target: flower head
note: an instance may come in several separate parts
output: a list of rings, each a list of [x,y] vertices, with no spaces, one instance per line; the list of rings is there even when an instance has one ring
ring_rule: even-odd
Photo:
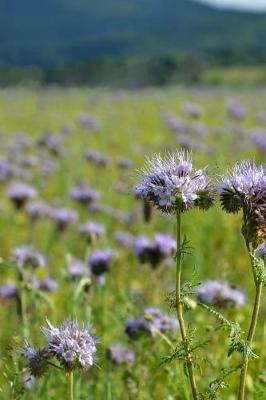
[[[221,203],[224,210],[229,213],[238,213],[242,208],[244,215],[244,222],[242,231],[246,239],[250,242],[257,242],[261,229],[265,225],[266,217],[266,171],[263,165],[258,166],[254,163],[247,161],[243,161],[236,164],[228,175],[224,177],[219,189]]]
[[[231,285],[226,281],[222,280],[208,280],[202,283],[199,287],[197,291],[197,296],[200,301],[206,304],[216,305],[221,307],[225,307],[230,304],[236,306],[243,306],[246,301],[246,296],[242,289],[235,287]]]
[[[46,336],[48,340],[48,349],[52,355],[56,357],[64,368],[68,371],[71,371],[77,368],[87,369],[94,364],[94,354],[97,350],[96,347],[97,339],[91,335],[89,326],[85,325],[79,326],[78,322],[74,320],[66,320],[62,325],[57,328],[55,327],[47,320],[48,328],[44,327],[43,326],[42,331]]]
[[[31,347],[27,341],[24,348],[20,352],[23,356],[27,358],[28,362],[28,367],[31,375],[35,377],[40,377],[44,375],[47,371],[49,366],[48,362],[51,356],[47,348],[42,348],[36,349]]]
[[[153,205],[163,212],[171,213],[178,209],[182,212],[197,206],[202,209],[208,209],[213,203],[214,197],[213,188],[208,179],[205,170],[196,170],[193,168],[191,155],[181,151],[174,154],[170,154],[166,159],[162,159],[159,155],[147,160],[147,170],[141,173],[141,182],[137,185],[136,190],[137,194],[142,198],[151,201]]]
[[[97,250],[92,253],[89,259],[89,263],[91,270],[91,271],[95,276],[99,276],[108,271],[112,262],[114,258],[114,252],[110,249],[99,249],[101,250]]]

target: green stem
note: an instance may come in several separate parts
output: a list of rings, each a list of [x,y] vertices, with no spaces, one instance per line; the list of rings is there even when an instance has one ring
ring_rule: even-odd
[[[187,336],[186,328],[183,316],[183,308],[181,296],[181,276],[182,268],[181,257],[182,253],[181,244],[181,213],[177,210],[176,219],[176,239],[177,243],[176,266],[176,308],[177,316],[179,323],[182,340],[183,341],[186,355],[186,364],[188,372],[191,389],[193,399],[196,400],[198,399],[196,384],[194,375],[193,370],[193,363],[191,351],[189,347]]]
[[[68,400],[74,400],[74,378],[73,371],[69,371],[71,372],[67,373],[68,389]]]
[[[253,270],[253,272],[255,283],[256,292],[255,297],[253,309],[251,321],[248,333],[247,340],[248,344],[252,347],[252,344],[257,324],[261,300],[261,296],[263,283],[256,277],[256,273],[252,264]],[[238,400],[244,400],[245,398],[246,381],[249,361],[247,357],[246,359],[245,357],[241,372],[239,388],[238,395]]]
[[[25,286],[26,286],[25,282],[24,273],[23,271],[19,271],[19,288],[20,308],[22,322],[24,339],[25,338],[27,339],[29,334],[28,323],[27,309],[26,298],[26,290]]]

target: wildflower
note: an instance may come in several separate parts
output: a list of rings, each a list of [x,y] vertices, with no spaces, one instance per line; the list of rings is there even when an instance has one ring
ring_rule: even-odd
[[[203,111],[201,106],[198,104],[188,103],[184,105],[183,109],[186,114],[190,117],[194,118],[198,118],[202,115]]]
[[[92,272],[95,276],[97,276],[101,275],[109,270],[111,264],[114,258],[114,254],[112,250],[110,249],[105,249],[101,250],[97,250],[93,252],[90,256],[89,260],[89,264]]]
[[[91,221],[84,224],[79,227],[79,232],[86,237],[87,241],[90,243],[94,242],[99,239],[103,236],[104,236],[106,230],[104,225],[96,222]]]
[[[48,277],[49,278],[41,279],[34,278],[32,284],[39,290],[52,293],[57,291],[58,287],[58,283],[57,281],[53,279]]]
[[[214,196],[213,189],[207,177],[205,170],[196,170],[193,168],[191,155],[181,151],[175,154],[169,155],[167,159],[163,159],[158,155],[147,161],[147,170],[141,173],[142,180],[136,187],[137,192],[141,198],[145,198],[151,201],[153,205],[163,212],[171,213],[177,210],[183,212],[196,206],[202,209],[207,209],[213,204]]]
[[[107,165],[111,162],[111,158],[97,151],[92,149],[93,150],[88,150],[85,155],[86,160],[95,164],[99,166],[103,166],[103,167]]]
[[[266,151],[266,131],[264,130],[258,130],[252,133],[251,138],[254,143],[260,150],[265,151]]]
[[[66,320],[62,325],[57,328],[55,327],[47,320],[48,328],[42,326],[42,331],[46,336],[48,340],[48,349],[51,354],[55,356],[66,371],[72,371],[75,369],[87,369],[95,363],[94,354],[97,351],[96,346],[98,340],[91,335],[89,326],[83,324],[79,326],[78,322],[74,320]]]
[[[176,331],[179,327],[179,324],[176,318],[175,318],[163,313],[159,308],[149,307],[144,309],[144,316],[145,320],[149,322],[153,328],[163,333],[166,332],[172,332]]]
[[[1,284],[0,287],[0,299],[7,299],[16,298],[18,294],[18,290],[16,285],[11,283],[6,283],[8,284]]]
[[[49,204],[46,203],[42,201],[36,201],[34,202],[28,203],[25,208],[25,212],[30,216],[33,221],[44,218],[47,216],[49,216],[50,208]]]
[[[23,245],[15,248],[12,253],[15,259],[15,262],[18,267],[21,268],[28,266],[34,268],[41,267],[45,265],[46,265],[46,259],[44,255],[40,252],[36,250],[32,247],[27,245]]]
[[[246,301],[246,296],[243,290],[234,286],[230,285],[227,281],[223,280],[208,280],[200,285],[197,291],[197,296],[200,301],[206,304],[216,305],[221,307],[225,307],[229,305],[239,306],[243,306]]]
[[[121,344],[117,343],[118,344],[113,344],[109,346],[107,353],[108,358],[115,364],[124,364],[131,365],[134,363],[135,359],[135,355],[134,351]]]
[[[25,348],[19,352],[28,359],[28,367],[31,375],[34,377],[38,378],[42,376],[47,372],[49,365],[48,361],[51,357],[47,348],[41,348],[37,349],[33,348],[26,342],[25,344]]]
[[[78,214],[75,210],[68,208],[51,208],[51,210],[49,214],[49,217],[55,221],[57,226],[58,231],[63,231],[67,229],[69,225],[75,223],[78,219]]]
[[[84,276],[88,275],[88,268],[86,268],[85,263],[82,261],[78,259],[72,259],[68,267],[68,272],[71,278],[75,279],[79,279]]]
[[[21,209],[29,199],[31,199],[37,196],[37,192],[36,189],[29,185],[25,183],[21,182],[13,182],[9,187],[7,194],[8,197],[13,203],[17,209]]]
[[[139,259],[141,263],[149,262],[152,266],[152,267],[156,267],[163,261],[168,257],[173,256],[176,250],[176,243],[174,239],[170,235],[166,234],[157,234],[154,241],[151,241],[144,236],[141,236],[136,239],[134,248],[135,252]]]
[[[135,240],[134,236],[130,233],[125,231],[116,231],[114,235],[115,240],[120,244],[125,247],[131,247],[133,244]]]
[[[101,127],[99,122],[96,118],[89,114],[84,112],[80,112],[78,116],[79,123],[84,127],[90,130],[95,131],[99,131]]]
[[[92,203],[93,202],[100,200],[101,196],[99,192],[86,185],[82,184],[83,185],[75,186],[73,187],[70,193],[70,197],[74,200],[87,205]]]
[[[262,165],[258,166],[255,164],[248,161],[243,161],[236,164],[228,175],[224,177],[219,189],[221,203],[224,210],[229,213],[238,213],[242,208],[244,219],[242,231],[246,240],[250,243],[256,243],[259,239],[259,235],[261,230],[265,224],[266,219],[265,215],[266,211],[266,173],[265,169]]]

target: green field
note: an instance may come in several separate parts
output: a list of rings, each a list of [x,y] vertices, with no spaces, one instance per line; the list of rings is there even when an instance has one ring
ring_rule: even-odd
[[[0,91],[0,159],[9,158],[11,164],[17,167],[15,176],[0,184],[1,196],[0,204],[1,284],[17,281],[17,273],[12,256],[12,248],[29,242],[47,256],[47,265],[34,271],[37,278],[51,277],[58,281],[58,289],[53,293],[42,292],[29,286],[23,289],[29,340],[35,346],[44,344],[44,337],[40,332],[46,317],[55,325],[69,317],[90,323],[99,339],[97,365],[85,372],[75,373],[75,399],[120,400],[189,400],[189,390],[181,363],[161,364],[163,357],[169,356],[180,334],[145,336],[135,340],[129,339],[125,332],[125,320],[140,315],[146,306],[159,307],[172,315],[166,300],[174,285],[175,268],[161,265],[157,270],[139,263],[132,248],[124,248],[113,238],[116,231],[128,231],[134,235],[146,235],[152,239],[157,231],[174,235],[175,219],[155,211],[149,224],[145,223],[142,216],[142,203],[132,193],[138,179],[137,170],[143,167],[146,155],[177,150],[181,146],[165,121],[165,113],[170,112],[189,124],[187,136],[197,143],[205,144],[202,150],[194,150],[194,162],[199,168],[208,165],[209,172],[216,180],[236,161],[249,158],[259,163],[265,162],[265,152],[257,148],[251,139],[252,130],[266,128],[266,123],[258,121],[257,114],[266,110],[266,88],[242,89],[173,87],[166,89],[150,89],[131,91],[116,91],[81,89],[55,89],[9,89]],[[194,210],[184,215],[183,228],[192,248],[192,254],[186,257],[184,263],[184,278],[199,283],[209,279],[225,279],[247,291],[247,304],[240,308],[229,307],[221,312],[231,321],[237,320],[247,332],[254,296],[253,280],[245,245],[240,233],[241,215],[229,215],[222,211],[218,203],[208,212]],[[26,360],[16,350],[22,347],[26,329],[21,320],[15,299],[0,299],[0,398],[4,400],[15,399],[66,399],[66,379],[63,371],[53,368],[38,382],[34,390],[23,390],[21,382],[26,370]],[[227,331],[217,329],[219,321],[200,307],[185,313],[185,318],[196,331],[195,335],[201,341],[209,338],[209,344],[197,351],[201,368],[196,370],[198,385],[203,394],[207,392],[209,383],[218,377],[221,368],[236,367],[241,361],[241,355],[237,353],[227,356],[229,341]],[[94,278],[88,290],[84,290],[83,280],[71,280],[67,271],[69,260],[74,257],[86,261],[93,250],[79,233],[78,226],[88,220],[102,222],[106,227],[106,235],[97,243],[96,248],[111,248],[117,253],[114,262],[106,276],[106,283],[102,286]],[[39,192],[38,198],[57,206],[74,208],[79,213],[79,221],[70,225],[64,233],[56,231],[53,221],[46,218],[33,223],[24,211],[16,211],[6,195],[10,181],[22,181],[30,182]],[[110,214],[92,214],[87,207],[72,200],[69,195],[70,189],[82,181],[101,192],[103,204],[130,214],[128,220],[123,223]],[[71,133],[63,136],[64,153],[59,157],[48,155],[55,165],[55,170],[47,176],[42,173],[43,151],[36,147],[36,140],[48,132],[60,133],[65,125],[72,127]],[[266,358],[250,362],[247,400],[266,399]],[[105,356],[110,343],[124,343],[136,352],[136,360],[132,366],[115,365]],[[95,149],[112,158],[111,163],[103,168],[87,162],[84,155],[88,149]],[[217,399],[234,400],[236,395],[239,370],[227,379],[228,386],[218,392]],[[253,350],[259,355],[263,352],[262,336],[266,306],[265,291]],[[246,115],[242,121],[229,116],[227,106],[231,98],[237,99],[246,109]],[[100,128],[96,131],[87,129],[79,121],[79,113],[87,113],[99,120]],[[183,108],[188,102],[202,106],[202,115],[197,119],[188,116]],[[25,150],[13,148],[22,132],[32,141]],[[133,161],[133,167],[125,172],[118,168],[117,163],[122,156]],[[18,155],[36,155],[36,164],[26,167]],[[205,135],[201,136],[193,131],[198,124],[203,126]],[[28,174],[20,178],[21,171]]]

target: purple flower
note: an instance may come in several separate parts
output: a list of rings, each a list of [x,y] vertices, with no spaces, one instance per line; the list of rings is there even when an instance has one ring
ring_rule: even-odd
[[[209,208],[213,203],[213,189],[206,175],[205,170],[194,170],[191,156],[183,152],[179,152],[168,156],[165,160],[158,155],[147,161],[147,170],[141,173],[141,181],[136,188],[137,192],[141,198],[150,200],[154,206],[164,212],[170,213],[176,210],[183,211],[197,206],[203,209]]]
[[[100,238],[105,235],[106,230],[104,225],[96,222],[91,221],[84,224],[79,227],[79,232],[83,235],[85,236],[89,243],[94,242]]]
[[[94,364],[94,354],[97,350],[96,347],[97,339],[91,335],[89,326],[83,324],[80,326],[76,320],[66,320],[62,325],[57,328],[55,327],[47,320],[48,328],[44,327],[43,326],[42,331],[46,336],[48,340],[48,349],[58,360],[66,371],[71,371],[75,369],[82,369],[86,370]]]
[[[84,276],[88,275],[88,269],[83,261],[76,259],[72,259],[70,263],[68,268],[68,272],[71,278],[75,279],[79,279],[83,277]]]
[[[228,175],[224,177],[219,189],[221,203],[224,210],[229,213],[238,213],[242,208],[244,215],[244,219],[242,232],[249,243],[255,243],[258,239],[261,229],[265,225],[266,217],[266,172],[265,167],[261,165],[259,166],[248,161],[243,161],[236,164]]]
[[[80,114],[79,112],[78,119],[79,121],[82,126],[90,130],[97,131],[101,130],[100,129],[100,124],[98,120],[94,117],[87,113],[83,112],[81,112]]]
[[[127,158],[122,157],[118,159],[117,163],[119,168],[123,170],[131,169],[133,165],[133,164],[132,160],[131,160]]]
[[[107,353],[108,358],[115,364],[119,364],[117,365],[124,364],[131,365],[134,363],[135,359],[135,355],[134,351],[121,344],[117,343],[118,344],[113,344],[109,346]]]
[[[51,206],[48,204],[42,201],[36,201],[34,202],[28,203],[25,208],[25,212],[30,216],[32,220],[36,220],[44,218],[48,216],[51,210]]]
[[[34,286],[39,290],[51,293],[56,292],[58,288],[58,282],[55,280],[51,278],[40,279],[34,278],[33,283]]]
[[[221,307],[225,307],[229,305],[242,306],[246,303],[246,296],[243,290],[239,288],[231,286],[227,281],[221,280],[208,280],[200,285],[197,291],[197,296],[200,301],[206,304],[217,305]]]
[[[103,274],[108,271],[112,262],[114,258],[114,252],[110,249],[104,249],[102,250],[97,250],[92,253],[89,258],[89,265],[94,276],[99,276]]]
[[[13,202],[17,209],[21,209],[29,199],[31,199],[37,196],[37,192],[36,189],[29,185],[25,183],[21,182],[14,182],[9,186],[8,190],[7,195],[9,199]]]
[[[115,232],[114,235],[115,240],[120,244],[125,247],[131,247],[134,243],[135,239],[133,235],[131,233],[122,231],[117,231],[119,232]]]
[[[138,258],[141,263],[146,263],[146,262],[150,263],[153,268],[157,267],[158,265],[168,257],[173,256],[176,250],[176,243],[174,239],[170,235],[166,234],[157,234],[154,241],[150,240],[144,236],[141,236],[136,239],[134,247],[135,252]]]
[[[162,255],[166,257],[172,256],[175,254],[176,250],[176,242],[173,238],[173,237],[168,234],[167,234],[160,233],[155,236],[155,243],[159,250]]]
[[[74,186],[70,192],[70,196],[73,200],[86,204],[86,205],[96,201],[100,200],[101,196],[99,192],[86,185],[81,185],[77,186]]]
[[[265,262],[266,262],[266,245],[265,243],[261,243],[263,244],[260,244],[256,250],[256,256],[260,258]]]
[[[227,106],[230,116],[238,120],[241,120],[245,118],[247,113],[246,108],[242,106],[240,102],[234,99],[230,99],[227,105]]]
[[[252,133],[251,137],[252,140],[258,148],[263,151],[266,151],[266,131],[264,130],[258,130]]]
[[[12,176],[13,172],[12,167],[10,162],[6,160],[0,160],[0,181],[5,181],[9,179]]]
[[[63,154],[64,152],[64,148],[62,144],[62,142],[63,136],[59,134],[54,134],[48,133],[38,140],[37,144],[41,147],[45,147],[52,155],[59,156]]]
[[[174,332],[179,328],[179,324],[176,318],[175,318],[163,313],[159,308],[149,307],[144,309],[144,317],[151,325],[151,327],[163,333],[168,332]]]
[[[143,334],[146,334],[150,335],[151,333],[150,327],[148,322],[142,317],[135,317],[137,318],[132,318],[126,321],[125,328],[125,333],[132,339],[136,339]]]
[[[111,158],[97,151],[92,149],[93,150],[88,150],[85,155],[86,160],[95,164],[99,166],[104,166],[108,165],[111,161]]]
[[[28,359],[28,366],[30,373],[33,377],[39,378],[44,375],[47,371],[49,366],[49,360],[51,357],[47,348],[37,348],[39,349],[32,348],[26,341],[24,349],[23,349],[19,352]]]
[[[59,231],[63,231],[67,229],[69,225],[75,223],[78,219],[78,214],[75,210],[68,208],[51,208],[51,210],[49,214],[49,217],[56,222],[57,228]]]
[[[20,268],[26,267],[30,267],[34,268],[41,267],[46,265],[46,259],[44,255],[40,252],[28,245],[24,245],[17,247],[12,251],[13,257],[14,255],[16,265]]]
[[[198,118],[202,115],[203,111],[201,106],[197,104],[189,103],[188,103],[184,105],[183,109],[186,114],[190,117],[194,118]]]
[[[0,299],[9,299],[17,297],[18,293],[18,290],[16,285],[11,283],[8,283],[0,285]]]

